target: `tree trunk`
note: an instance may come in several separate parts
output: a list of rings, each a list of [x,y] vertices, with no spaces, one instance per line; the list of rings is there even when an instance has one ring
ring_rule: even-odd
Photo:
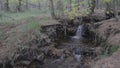
[[[51,12],[51,16],[54,18],[56,18],[55,13],[54,5],[53,0],[50,0],[50,3],[51,7],[50,5]]]
[[[79,4],[80,2],[80,0],[76,0],[76,4]]]
[[[38,9],[40,10],[41,9],[41,5],[40,0],[38,0]]]
[[[114,16],[113,14],[113,10],[112,10],[109,2],[104,3],[106,4],[106,11],[105,9],[106,18],[109,19]]]
[[[68,3],[69,7],[68,8],[70,12],[72,9],[72,0],[68,0],[69,5]]]
[[[26,9],[29,9],[28,2],[28,0],[26,0]]]
[[[23,0],[18,0],[18,5],[17,9],[19,12],[22,11],[22,5],[21,1]]]
[[[64,15],[64,4],[62,3],[65,3],[61,0],[58,0],[57,3],[56,8],[57,6],[58,14]]]
[[[3,4],[2,0],[0,0],[0,10],[3,10]]]
[[[119,19],[117,7],[117,1],[113,1],[113,7],[114,5],[113,9],[114,7],[114,13],[116,21],[120,20]]]
[[[9,0],[6,0],[5,5],[5,9],[6,11],[10,11],[9,2]]]
[[[94,11],[96,4],[96,0],[90,0],[89,9],[90,7],[90,14],[91,16],[94,12]]]
[[[99,9],[99,0],[96,0],[96,8]]]

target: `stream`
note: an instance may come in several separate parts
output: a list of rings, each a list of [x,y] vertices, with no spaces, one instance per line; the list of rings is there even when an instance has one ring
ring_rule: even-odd
[[[45,62],[45,63],[42,68],[89,68],[89,67],[86,62],[87,59],[88,61],[88,58],[84,56],[86,55],[85,49],[87,48],[87,44],[86,44],[81,41],[85,38],[82,36],[83,32],[83,25],[79,25],[77,30],[75,36],[70,36],[67,40],[63,41],[61,41],[60,40],[59,45],[56,46],[56,48],[62,50],[62,49],[66,51],[63,51],[63,52],[60,57],[56,59],[50,58],[48,58]]]
[[[85,42],[86,38],[88,40],[85,36],[85,34],[86,34],[84,29],[85,29],[84,25],[79,25],[76,31],[75,35],[72,36],[70,35],[65,38],[63,38],[64,37],[66,37],[62,35],[63,33],[64,35],[63,31],[61,34],[59,33],[58,33],[54,31],[56,28],[53,28],[53,26],[50,26],[45,29],[44,27],[43,27],[45,31],[43,32],[49,33],[49,37],[43,34],[38,34],[37,41],[36,38],[32,41],[29,41],[33,44],[31,46],[24,48],[20,48],[16,51],[11,60],[6,59],[7,61],[6,60],[3,64],[2,62],[1,68],[4,68],[4,66],[8,66],[8,68],[90,68],[91,62],[92,60],[93,62],[94,51],[93,47],[90,46],[94,44],[92,44],[91,41],[87,42]],[[54,39],[59,37],[59,35],[60,35],[60,39],[57,39],[57,41],[50,41],[50,39]],[[56,30],[59,32],[62,30]],[[61,36],[62,36],[62,40],[61,37]],[[40,38],[43,37],[45,38]],[[57,33],[57,35],[55,34]],[[55,26],[56,27],[56,24]],[[46,31],[47,30],[49,31]],[[50,43],[51,42],[53,43]]]

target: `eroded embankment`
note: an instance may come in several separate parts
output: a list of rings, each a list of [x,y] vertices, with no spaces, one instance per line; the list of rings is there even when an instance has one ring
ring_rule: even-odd
[[[25,43],[20,43],[18,44],[22,46],[18,47],[19,48],[15,50],[18,50],[13,54],[12,58],[11,56],[4,57],[1,61],[0,59],[0,68],[6,68],[19,67],[23,68],[24,66],[30,68],[28,67],[31,63],[35,62],[35,64],[37,64],[41,65],[43,62],[45,56],[44,56],[47,52],[48,54],[49,49],[50,51],[51,49],[49,46],[55,45],[52,43],[59,38],[62,37],[63,37],[63,33],[62,34],[63,29],[62,31],[61,26],[60,24],[55,24],[53,25],[49,25],[41,27],[40,31],[32,34],[28,41],[23,42]],[[62,36],[58,36],[61,35],[62,35]],[[37,67],[32,67],[35,68]],[[46,47],[47,46],[49,47]]]
[[[108,43],[102,46],[105,47],[106,47],[105,53],[102,55],[100,60],[96,61],[94,65],[93,64],[93,68],[120,68],[120,64],[119,66],[120,60],[120,48],[119,50],[120,44],[120,22],[119,21],[117,22],[113,19],[109,19],[111,20],[107,20],[100,22],[99,22],[95,25],[97,26],[95,32],[99,34],[98,35],[104,39],[104,40]],[[106,57],[108,58],[103,58]]]
[[[18,47],[17,51],[14,53],[12,57],[9,57],[9,56],[0,61],[0,68],[20,68],[56,68],[89,68],[92,63],[94,63],[93,60],[94,58],[95,60],[96,56],[100,55],[103,50],[99,43],[101,43],[101,39],[100,42],[96,41],[97,38],[94,36],[95,34],[94,32],[89,30],[90,28],[89,23],[87,23],[86,22],[90,22],[91,20],[98,21],[105,20],[103,19],[99,19],[101,20],[95,19],[97,20],[93,19],[94,20],[84,17],[81,23],[81,18],[75,18],[74,20],[70,20],[64,19],[61,21],[63,23],[61,24],[47,25],[41,26],[41,27],[40,31],[39,31],[33,35],[32,35],[30,39],[24,43],[20,43],[23,45],[19,47]],[[79,43],[71,41],[70,39],[71,39],[70,37],[75,35],[76,32],[79,24],[80,26],[81,24],[85,27],[83,29],[83,33],[82,35],[84,38],[85,39],[81,41],[83,42],[78,41]],[[74,52],[77,50],[79,54],[76,56],[82,56],[82,58],[81,62],[77,62],[75,59]],[[93,27],[99,27],[101,26],[101,22],[100,25],[99,23]],[[118,31],[114,32],[111,34],[119,33]],[[109,30],[106,34],[112,33],[111,32],[111,29],[109,33]],[[109,37],[110,36],[106,35],[105,36],[106,36]],[[85,23],[84,25],[83,22],[85,22]],[[115,29],[116,30],[112,30],[113,31],[117,30]],[[100,36],[104,36],[104,35],[102,35]],[[103,40],[102,44],[104,42]],[[96,30],[97,31],[100,29]],[[100,33],[102,33],[101,31]]]
[[[41,30],[33,35],[32,36],[29,41],[27,41],[24,43],[19,43],[23,45],[19,47],[18,47],[17,51],[14,53],[12,57],[9,56],[0,61],[0,68],[24,68],[22,67],[27,68],[67,68],[65,67],[75,68],[79,67],[88,68],[90,61],[89,56],[93,54],[93,51],[94,49],[87,47],[87,46],[87,44],[79,43],[73,43],[72,41],[68,42],[64,42],[67,41],[66,38],[70,40],[69,35],[75,35],[75,33],[77,29],[78,26],[74,25],[72,27],[72,24],[70,25],[65,26],[60,24],[56,24],[52,25],[49,25],[41,26]],[[82,59],[82,62],[77,62],[73,53],[76,48],[79,48],[77,49],[80,54],[80,55],[77,56],[81,56],[81,52],[83,57]],[[62,44],[62,48],[57,47],[60,45],[61,46]],[[88,35],[83,35],[86,37],[88,37]],[[85,62],[89,62],[87,63],[85,65]],[[86,28],[85,30],[87,31]],[[84,33],[86,34],[85,31]],[[84,59],[87,58],[88,58],[88,59]],[[73,27],[74,26],[76,27]]]

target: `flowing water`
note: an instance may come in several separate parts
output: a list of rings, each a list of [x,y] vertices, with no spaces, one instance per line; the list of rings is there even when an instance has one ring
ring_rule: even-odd
[[[45,64],[43,68],[89,68],[85,66],[84,67],[83,56],[84,58],[83,53],[82,55],[83,49],[80,47],[86,45],[84,44],[83,44],[81,40],[84,38],[82,37],[83,31],[83,25],[79,25],[77,30],[75,36],[71,37],[71,39],[67,42],[61,42],[57,48],[64,49],[71,49],[71,53],[69,57],[68,55],[66,59],[65,54],[62,54],[60,58],[58,59],[53,60],[55,59],[49,59],[49,61],[45,61],[48,63],[46,64]]]
[[[83,26],[81,25],[79,25],[77,31],[76,30],[76,35],[71,38],[75,39],[80,40],[84,37],[82,37],[83,31]]]

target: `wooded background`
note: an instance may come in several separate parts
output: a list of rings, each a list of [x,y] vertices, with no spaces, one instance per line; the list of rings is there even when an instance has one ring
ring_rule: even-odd
[[[118,15],[118,12],[120,8],[120,0],[0,0],[0,11],[11,12],[23,12],[33,10],[44,10],[49,12],[50,11],[53,18],[54,16],[54,18],[60,15],[65,15],[66,13],[69,17],[73,18],[74,16],[85,15],[90,15],[94,13],[94,10],[99,10],[97,9],[105,11],[106,14],[111,14],[113,13],[117,19]]]

